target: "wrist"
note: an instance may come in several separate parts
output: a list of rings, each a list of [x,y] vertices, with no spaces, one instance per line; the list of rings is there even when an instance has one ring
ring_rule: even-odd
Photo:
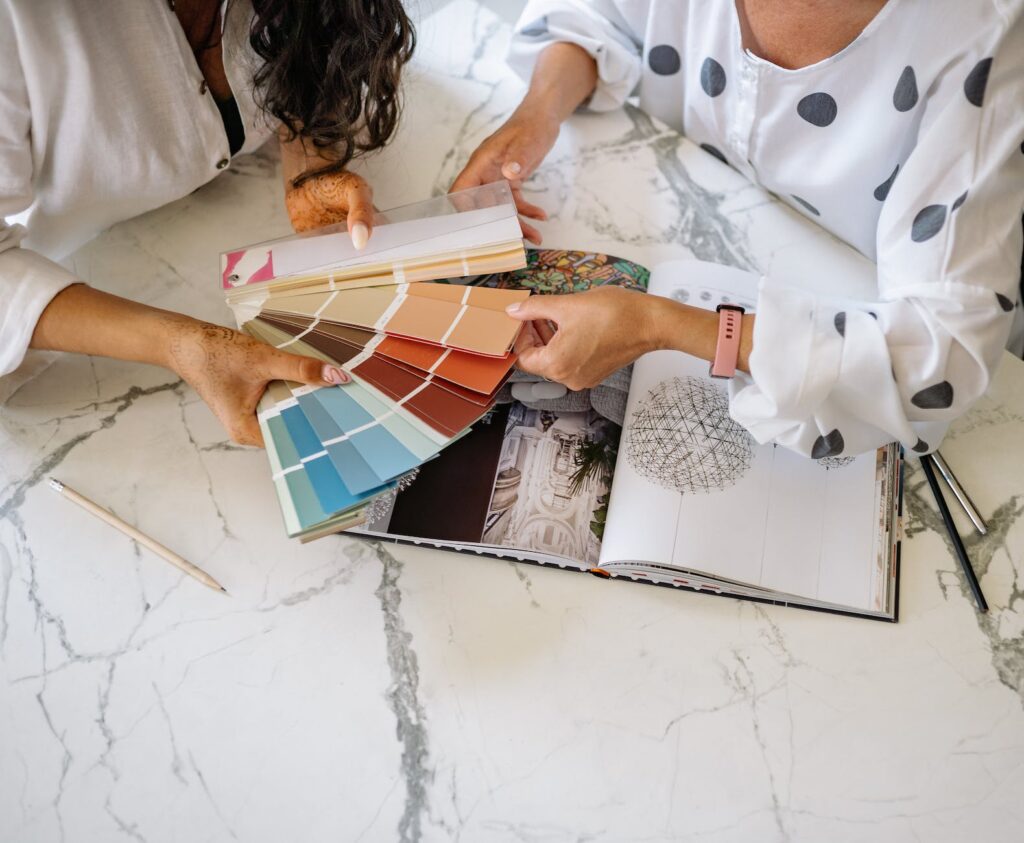
[[[532,76],[527,97],[559,124],[575,111],[593,92],[598,81],[597,62],[583,47],[569,42],[556,42],[545,48],[540,54]]]
[[[160,311],[156,316],[154,326],[154,339],[152,359],[147,361],[162,366],[183,377],[181,366],[182,350],[188,343],[189,337],[205,324],[191,317],[167,311]]]
[[[571,113],[572,109],[567,110],[559,101],[559,92],[553,88],[536,90],[531,88],[515,111],[510,121],[521,121],[529,125],[535,133],[545,138],[556,137],[565,118]]]
[[[675,350],[695,354],[702,345],[701,338],[714,332],[717,327],[717,317],[715,313],[683,304],[661,296],[647,296],[648,308],[647,329],[645,340],[647,351],[666,350]]]

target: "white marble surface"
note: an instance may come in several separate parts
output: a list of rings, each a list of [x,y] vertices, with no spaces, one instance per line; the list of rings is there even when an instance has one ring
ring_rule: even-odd
[[[900,623],[889,625],[604,581],[494,561],[331,538],[304,547],[285,539],[263,453],[233,447],[193,392],[162,369],[67,356],[21,390],[0,415],[0,836],[3,841],[528,841],[1021,840],[1024,832],[1024,364],[1007,359],[991,396],[957,426],[943,449],[993,527],[989,537],[968,542],[993,611],[977,616],[917,471],[908,476],[909,538],[904,547]],[[533,187],[553,216],[544,229],[552,246],[602,246],[643,261],[685,254],[828,281],[840,270],[866,277],[859,261],[833,256],[834,244],[674,134],[631,112],[574,118]],[[219,250],[286,231],[275,158],[269,154],[238,162],[217,181],[182,201],[108,232],[75,256],[76,269],[99,286],[226,323],[229,317],[215,285]],[[422,26],[419,57],[411,74],[406,125],[395,148],[365,165],[383,207],[445,188],[477,140],[493,130],[522,90],[500,63],[508,25],[485,9],[457,0]],[[203,566],[229,587],[229,599],[198,586],[47,490],[43,479],[53,472]]]

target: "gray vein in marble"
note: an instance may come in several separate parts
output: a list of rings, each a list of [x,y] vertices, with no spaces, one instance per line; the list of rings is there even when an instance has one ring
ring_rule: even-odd
[[[29,474],[27,478],[15,484],[13,490],[0,505],[0,519],[5,518],[23,504],[26,493],[57,468],[74,449],[100,431],[107,430],[115,424],[119,415],[127,410],[139,399],[170,391],[177,391],[182,385],[184,381],[178,380],[146,388],[134,386],[122,395],[86,406],[98,408],[102,406],[116,405],[112,413],[99,419],[99,425],[91,430],[78,434],[47,455]]]
[[[187,786],[188,782],[183,774],[183,763],[180,754],[172,722],[169,715],[164,697],[156,683],[152,681],[151,685],[158,701],[158,707],[166,724],[172,756],[171,770],[176,779],[182,784]]]
[[[60,805],[64,795],[67,777],[73,758],[64,736],[64,732],[57,731],[49,710],[44,700],[44,695],[47,688],[45,681],[43,687],[36,693],[35,697],[42,712],[44,720],[49,730],[60,745],[62,752],[61,771],[56,787],[56,794],[52,802],[52,806],[59,827],[61,840],[65,841],[65,830],[63,817]]]
[[[746,247],[746,233],[720,207],[728,196],[705,189],[693,179],[682,162],[680,152],[686,140],[680,133],[659,124],[637,107],[626,104],[622,111],[632,124],[632,128],[614,140],[583,146],[572,154],[579,168],[597,167],[610,157],[618,160],[649,149],[654,153],[656,166],[664,181],[659,191],[671,193],[676,210],[671,224],[663,229],[638,233],[626,230],[618,224],[616,210],[582,184],[567,185],[577,196],[586,200],[578,205],[589,210],[585,221],[588,228],[611,240],[639,245],[673,242],[686,246],[696,258],[753,270],[758,266]],[[527,185],[531,189],[552,174],[559,161],[549,161]]]
[[[996,605],[989,593],[990,609],[989,613],[976,613],[978,627],[988,641],[996,674],[1001,683],[1018,695],[1024,706],[1024,632],[1008,636],[1001,632],[1003,616],[1024,611],[1024,588],[1018,569],[1014,567],[1012,584],[1004,604]],[[963,598],[973,606],[973,598],[963,573],[955,562],[956,558],[952,543],[938,512],[931,504],[930,491],[919,467],[915,466],[905,485],[905,497],[908,515],[905,532],[908,540],[929,529],[939,535],[949,551],[956,570],[943,569],[936,572],[938,584],[945,599],[950,598],[945,579],[954,577]],[[1014,495],[995,509],[986,519],[989,530],[985,537],[973,532],[961,537],[979,581],[985,587],[984,578],[996,553],[1006,549],[1007,534],[1024,512],[1024,496]]]
[[[118,830],[132,839],[142,843],[146,843],[146,840],[138,830],[136,822],[129,824],[114,811],[112,804],[113,794],[108,794],[104,802],[104,810],[117,826]]]
[[[783,840],[789,840],[789,833],[784,822],[784,808],[779,795],[775,772],[770,761],[767,742],[762,732],[759,712],[757,703],[759,695],[757,691],[755,677],[742,654],[734,649],[732,654],[736,664],[734,669],[723,668],[726,680],[741,696],[749,701],[751,712],[751,722],[755,739],[759,747],[767,774],[775,823]],[[792,756],[789,761],[792,765]]]
[[[239,445],[227,440],[199,447],[201,452],[246,452],[254,450],[252,446],[243,445]]]
[[[217,501],[213,486],[213,479],[200,453],[202,449],[195,439],[189,426],[185,411],[185,401],[179,400],[179,410],[183,429],[190,443],[199,456],[198,460],[206,480],[207,494],[215,512],[220,525],[222,535],[224,539],[233,539],[237,538],[230,528],[227,520]],[[214,548],[211,553],[215,552],[217,548]]]
[[[540,604],[536,600],[532,587],[532,581],[524,569],[524,564],[509,560],[507,564],[511,567],[517,578],[523,585],[529,597],[530,605],[534,608],[540,608]]]
[[[104,684],[99,691],[97,702],[98,711],[96,721],[105,745],[96,763],[108,769],[115,781],[120,778],[120,772],[111,761],[110,757],[117,739],[109,725],[108,718],[109,699],[113,684],[117,663],[117,659],[112,659],[108,666]]]
[[[191,751],[189,751],[188,756],[189,762],[211,806],[218,817],[224,825],[224,829],[231,838],[237,840],[238,836],[233,830],[223,814],[217,801],[214,797],[204,776],[197,763]]]
[[[446,169],[456,158],[462,148],[463,142],[475,126],[478,115],[486,112],[493,101],[498,85],[476,78],[474,74],[474,66],[483,56],[492,38],[504,29],[502,24],[493,21],[484,28],[483,35],[478,38],[474,53],[462,74],[457,77],[483,85],[489,90],[485,99],[467,113],[455,134],[450,148],[440,163],[438,169],[441,176],[434,187],[435,194],[442,194],[448,191],[452,179],[445,177]],[[473,28],[475,32],[480,23],[480,16],[482,9],[475,9]],[[496,123],[504,119],[504,113],[499,113],[491,116],[488,122]]]
[[[406,790],[405,806],[397,828],[401,843],[413,843],[421,839],[423,819],[428,809],[428,787],[435,773],[429,766],[429,754],[425,712],[419,697],[419,668],[417,656],[412,647],[412,636],[405,628],[401,613],[402,596],[398,581],[404,566],[382,542],[373,542],[372,546],[382,566],[381,581],[375,593],[379,600],[383,617],[388,663],[391,674],[391,683],[387,693],[387,699],[396,719],[396,735],[402,747],[401,768]]]

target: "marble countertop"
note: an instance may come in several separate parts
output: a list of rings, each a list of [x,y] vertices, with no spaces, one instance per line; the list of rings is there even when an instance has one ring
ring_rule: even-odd
[[[68,355],[21,389],[0,414],[0,841],[529,841],[1020,840],[1024,834],[1024,364],[1007,357],[989,395],[953,429],[943,449],[992,528],[967,542],[993,611],[977,615],[919,471],[910,466],[899,624],[893,625],[623,584],[511,563],[333,537],[303,546],[286,539],[263,453],[231,445],[198,396],[164,370]],[[550,245],[603,248],[648,264],[664,257],[692,256],[829,283],[837,273],[869,282],[871,268],[686,141],[636,111],[574,117],[531,188],[553,217],[543,230]],[[109,231],[74,256],[75,270],[100,287],[221,322],[230,321],[215,282],[218,251],[286,232],[277,160],[270,151],[235,162],[223,176],[185,199]],[[501,63],[508,25],[470,0],[456,0],[422,24],[418,58],[410,71],[405,124],[394,147],[362,165],[383,208],[443,191],[473,148],[515,104],[523,89]],[[44,482],[53,473],[205,568],[229,588],[230,598],[208,591],[52,493]]]

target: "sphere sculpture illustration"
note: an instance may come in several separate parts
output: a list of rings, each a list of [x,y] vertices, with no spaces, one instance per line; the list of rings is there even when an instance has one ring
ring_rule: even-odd
[[[826,469],[838,469],[850,464],[856,460],[856,456],[837,456],[835,457],[824,457],[817,460],[818,463]]]
[[[713,384],[696,377],[677,377],[663,381],[652,389],[632,415],[626,453],[629,464],[641,475],[664,488],[684,494],[707,493],[733,486],[749,469],[753,454],[752,440],[747,431],[728,416],[728,397]]]

